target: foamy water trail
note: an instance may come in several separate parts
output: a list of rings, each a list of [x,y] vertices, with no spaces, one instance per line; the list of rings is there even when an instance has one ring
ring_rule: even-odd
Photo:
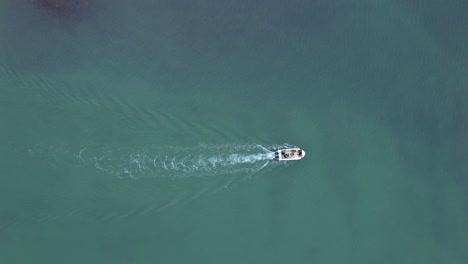
[[[231,188],[256,176],[266,175],[266,172],[278,166],[286,166],[292,164],[274,160],[274,151],[279,148],[292,147],[288,145],[264,146],[256,144],[237,144],[215,145],[202,144],[190,147],[170,146],[155,146],[133,147],[110,145],[105,146],[99,145],[76,146],[38,145],[28,150],[30,156],[41,161],[42,166],[47,166],[62,173],[62,177],[82,177],[75,184],[89,188],[88,196],[75,195],[62,193],[60,199],[66,198],[73,202],[66,210],[43,213],[39,208],[30,219],[22,220],[12,219],[5,225],[0,225],[0,229],[9,227],[8,223],[12,223],[24,221],[34,221],[45,222],[79,218],[83,221],[91,221],[106,222],[133,217],[150,216],[180,205],[185,204],[204,196]],[[109,208],[106,203],[110,199],[115,200],[119,205],[115,208]],[[76,204],[90,204],[90,207],[76,207]],[[91,185],[86,182],[90,179],[94,179]],[[84,199],[85,203],[75,202],[80,200]],[[57,199],[52,194],[49,199]],[[98,177],[107,175],[112,177]]]
[[[135,149],[128,148],[87,146],[75,151],[70,151],[65,147],[49,149],[51,159],[57,161],[58,156],[67,156],[76,166],[93,167],[103,172],[122,178],[167,177],[176,177],[180,178],[189,177],[210,176],[224,174],[249,174],[257,172],[267,167],[280,165],[285,163],[274,160],[274,150],[291,146],[286,144],[282,145],[274,145],[266,147],[256,144],[241,144],[209,145],[203,144],[193,147],[182,147],[170,146],[160,147],[152,146]]]

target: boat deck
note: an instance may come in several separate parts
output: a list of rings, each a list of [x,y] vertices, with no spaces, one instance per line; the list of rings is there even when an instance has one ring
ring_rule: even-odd
[[[291,149],[281,149],[275,152],[275,158],[279,160],[297,160],[302,159],[305,155],[305,151],[299,148],[295,148]]]

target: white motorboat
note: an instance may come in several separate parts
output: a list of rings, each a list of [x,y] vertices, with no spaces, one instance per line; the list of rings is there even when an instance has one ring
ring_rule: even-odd
[[[299,160],[303,158],[306,154],[306,153],[303,149],[297,148],[292,148],[290,149],[280,149],[275,152],[275,159],[279,160],[283,161],[282,160],[286,161],[287,160]]]

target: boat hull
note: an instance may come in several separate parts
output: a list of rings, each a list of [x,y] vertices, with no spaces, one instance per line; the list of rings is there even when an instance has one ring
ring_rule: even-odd
[[[280,149],[275,152],[275,159],[283,161],[295,160],[299,160],[303,158],[306,154],[306,153],[303,149],[297,148],[292,148],[288,149]]]

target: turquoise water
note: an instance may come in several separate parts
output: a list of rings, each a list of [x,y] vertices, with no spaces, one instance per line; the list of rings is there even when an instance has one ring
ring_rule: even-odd
[[[259,1],[125,1],[95,0],[80,16],[58,17],[25,1],[1,1],[0,6],[0,193],[0,259],[2,263],[464,263],[467,258],[467,144],[466,137],[467,95],[466,4],[461,1],[436,2],[400,1]],[[297,163],[272,160],[274,150],[283,147],[302,147],[308,155]]]

